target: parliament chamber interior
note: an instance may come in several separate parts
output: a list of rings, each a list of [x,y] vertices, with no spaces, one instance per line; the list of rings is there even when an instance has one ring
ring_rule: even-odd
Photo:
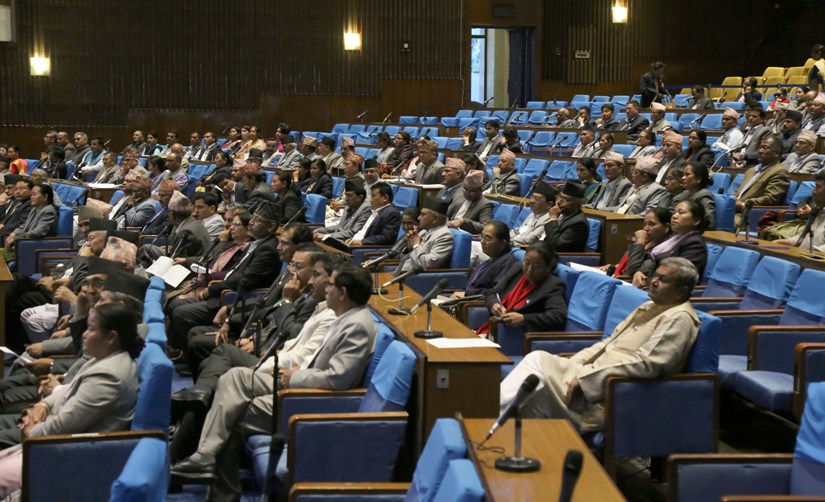
[[[825,304],[817,294],[825,280],[825,45],[817,36],[825,11],[822,1],[668,3],[651,0],[533,0],[245,2],[198,1],[0,0],[0,341],[5,359],[0,380],[0,499],[39,501],[403,501],[808,501],[825,500]]]

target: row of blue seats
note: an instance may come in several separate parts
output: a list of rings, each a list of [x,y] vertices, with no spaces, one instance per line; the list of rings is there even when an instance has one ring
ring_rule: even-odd
[[[166,354],[167,339],[161,305],[166,285],[160,277],[151,279],[145,298],[143,321],[147,326],[146,345],[137,360],[140,387],[131,432],[90,435],[59,442],[50,437],[30,438],[24,442],[24,472],[23,491],[27,500],[45,500],[78,501],[99,500],[126,501],[139,500],[157,502],[165,500],[168,485],[167,434],[169,423],[173,366]]]

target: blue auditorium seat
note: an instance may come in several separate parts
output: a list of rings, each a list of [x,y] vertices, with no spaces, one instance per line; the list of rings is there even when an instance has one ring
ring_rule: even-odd
[[[169,477],[169,470],[167,452],[168,442],[153,438],[143,438],[138,441],[119,476],[111,486],[110,502],[162,502],[166,500]]]

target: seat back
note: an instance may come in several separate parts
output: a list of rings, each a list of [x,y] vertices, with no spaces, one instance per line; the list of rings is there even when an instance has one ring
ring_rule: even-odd
[[[419,192],[418,188],[399,186],[393,200],[393,205],[402,210],[408,207],[414,207],[418,205]]]
[[[519,212],[513,225],[515,227],[519,226],[524,223],[524,222],[531,213],[533,211],[529,205],[522,208]]]
[[[322,195],[318,194],[306,194],[305,202],[307,209],[305,216],[307,223],[322,223],[325,221],[326,207],[328,203],[328,199]]]
[[[589,229],[588,238],[586,243],[586,247],[585,251],[590,252],[597,252],[599,249],[599,245],[602,222],[600,219],[592,218],[587,217],[587,220],[589,225]]]
[[[582,331],[601,330],[604,326],[606,315],[616,288],[620,285],[621,281],[603,274],[585,271],[580,273],[575,285],[568,307],[568,318],[566,331]]]
[[[736,200],[734,196],[730,195],[714,193],[713,195],[715,200],[715,209],[714,213],[715,219],[714,228],[715,230],[734,231],[735,223],[735,204]]]
[[[650,299],[646,291],[627,285],[620,285],[615,290],[611,301],[607,311],[603,328],[604,333],[604,337],[609,337],[620,323],[626,319],[635,309]]]
[[[165,502],[169,479],[168,472],[167,442],[153,438],[144,438],[139,440],[137,444],[130,454],[122,471],[111,487],[110,502],[129,502],[133,501],[156,502]]]
[[[467,459],[457,459],[449,462],[449,466],[443,478],[437,493],[433,500],[435,502],[481,502],[484,498],[484,490],[473,462]]]
[[[561,181],[566,179],[568,175],[568,172],[571,164],[565,161],[555,160],[550,163],[547,175],[548,178],[555,181]]]
[[[718,367],[720,348],[720,340],[722,324],[721,319],[701,311],[696,311],[700,321],[700,325],[696,340],[693,345],[683,371],[685,373],[717,373]]]
[[[714,130],[722,128],[722,114],[709,114],[705,116],[701,123],[701,129],[707,130],[710,129]]]
[[[412,482],[404,500],[411,501],[427,502],[434,499],[451,460],[466,458],[467,448],[459,423],[455,419],[441,418],[436,420],[417,463]]]
[[[504,222],[508,227],[512,227],[519,211],[519,206],[512,204],[499,204],[494,210],[492,219]]]
[[[533,176],[526,174],[520,173],[518,174],[520,183],[519,190],[519,197],[525,197],[530,191],[532,184]]]
[[[815,183],[812,181],[804,181],[799,184],[797,189],[794,193],[793,196],[789,198],[789,206],[794,209],[799,207],[799,206],[807,197],[811,196]]]
[[[825,272],[809,268],[800,274],[790,295],[784,312],[779,321],[779,325],[820,325],[825,324],[825,303],[818,296],[819,290],[825,282]]]
[[[163,349],[155,343],[150,343],[145,346],[137,360],[138,373],[140,385],[133,421],[131,426],[132,430],[157,430],[168,431],[170,415],[172,377],[174,372],[174,367]]]
[[[344,189],[345,180],[343,177],[332,177],[332,193],[335,198],[341,197]]]
[[[454,247],[450,262],[449,268],[454,269],[468,269],[470,265],[470,256],[472,240],[472,235],[461,230],[455,229],[450,229],[450,230],[454,237]]]
[[[612,146],[612,150],[626,157],[631,154],[636,147],[635,145],[623,144],[616,144]]]
[[[56,229],[57,236],[71,237],[73,234],[73,221],[74,211],[72,207],[64,205],[58,206],[58,217]]]
[[[372,377],[367,391],[359,406],[358,412],[374,412],[397,411],[403,410],[407,403],[412,385],[413,372],[416,360],[416,356],[406,344],[400,341],[394,341],[389,344]]]
[[[705,284],[709,278],[712,271],[715,267],[716,263],[725,247],[719,245],[706,242],[707,256],[706,269],[705,267],[704,276],[700,279],[700,283]]]
[[[726,297],[743,295],[761,256],[757,251],[732,246],[728,246],[722,252],[712,271],[705,290],[702,296],[709,297]]]
[[[785,304],[801,271],[801,267],[795,263],[775,257],[767,256],[762,259],[754,270],[739,308],[743,310],[780,308]]]
[[[731,182],[731,176],[729,173],[717,172],[711,176],[711,183],[708,189],[713,193],[718,193],[720,189],[725,190],[727,189]]]
[[[543,124],[547,116],[547,112],[543,110],[535,110],[530,113],[528,119],[528,123],[532,124],[537,125]]]
[[[42,249],[68,249],[72,247],[72,239],[69,237],[60,237],[56,238],[32,239],[22,239],[16,242],[18,260],[16,264],[16,272],[28,276],[37,273],[36,269],[38,265],[35,258],[35,250]]]
[[[395,338],[394,332],[385,323],[378,321],[376,324],[378,328],[373,353],[363,379],[362,387],[366,387],[370,381],[384,354],[389,346]]]
[[[554,273],[557,277],[565,283],[565,302],[569,304],[574,289],[580,273],[567,265],[560,263],[558,263]]]
[[[64,205],[72,207],[85,203],[87,192],[86,188],[83,186],[72,185],[64,183],[53,183],[53,188],[58,194]]]
[[[740,173],[734,176],[731,183],[728,187],[725,192],[726,195],[733,195],[738,189],[741,185],[744,179],[744,174]]]
[[[820,495],[825,493],[825,382],[810,383],[807,390],[807,397],[799,431],[797,437],[791,474],[790,495]]]
[[[543,170],[547,169],[549,164],[547,160],[535,158],[528,160],[522,174],[528,175],[534,177],[539,175]]]

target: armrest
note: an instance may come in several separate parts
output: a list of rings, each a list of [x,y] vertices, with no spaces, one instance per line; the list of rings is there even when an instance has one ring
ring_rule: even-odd
[[[372,496],[383,496],[380,500],[385,501],[388,495],[399,495],[399,500],[403,501],[405,495],[411,485],[410,483],[297,483],[290,489],[289,498],[289,502],[297,502],[301,496],[320,496],[325,497],[334,496],[363,499]]]
[[[470,308],[486,308],[487,307],[485,302],[481,300],[474,300],[470,301],[457,303],[455,311],[456,319],[462,323],[466,325],[468,319],[469,313]]]
[[[772,480],[760,476],[761,488],[768,490],[770,484],[776,484],[776,491],[786,491],[793,459],[793,454],[675,454],[668,457],[667,472],[668,500],[679,500],[684,498],[718,500],[720,494],[706,492],[702,487],[713,487],[716,481],[725,486],[716,490],[728,489],[741,485],[743,491],[753,491],[754,472],[761,467],[784,467],[785,475],[781,472],[775,472]],[[742,474],[740,483],[739,478],[738,474]],[[771,500],[776,500],[774,495]]]
[[[285,389],[278,392],[278,410],[280,431],[285,432],[288,428],[288,423],[292,416],[300,414],[337,413],[357,412],[363,398],[366,393],[366,389],[355,389],[340,391],[317,389]]]
[[[584,332],[530,332],[526,333],[524,343],[524,355],[534,350],[543,350],[554,354],[561,355],[567,353],[575,353],[597,342],[603,338],[604,333],[600,331],[588,331]]]
[[[287,460],[287,485],[291,486],[294,482],[337,480],[357,482],[391,482],[395,463],[403,440],[408,418],[407,412],[385,412],[381,413],[352,413],[295,415],[289,421]]]
[[[798,219],[798,210],[791,210],[785,209],[787,210],[782,210],[778,211],[777,216],[777,222],[783,222],[787,221],[791,219]]]
[[[692,303],[708,303],[712,302],[719,303],[735,303],[743,301],[743,297],[693,297],[688,300]]]
[[[221,291],[221,305],[232,305],[236,301],[237,291],[233,290],[226,289]],[[249,301],[267,292],[267,289],[255,289],[246,292],[245,297],[246,300]],[[218,281],[212,281],[215,282],[220,282]]]
[[[794,388],[792,406],[792,414],[800,420],[806,399],[807,383],[814,381],[821,381],[825,380],[825,343],[799,343],[795,349],[794,380]],[[816,357],[816,361],[811,360]]]

